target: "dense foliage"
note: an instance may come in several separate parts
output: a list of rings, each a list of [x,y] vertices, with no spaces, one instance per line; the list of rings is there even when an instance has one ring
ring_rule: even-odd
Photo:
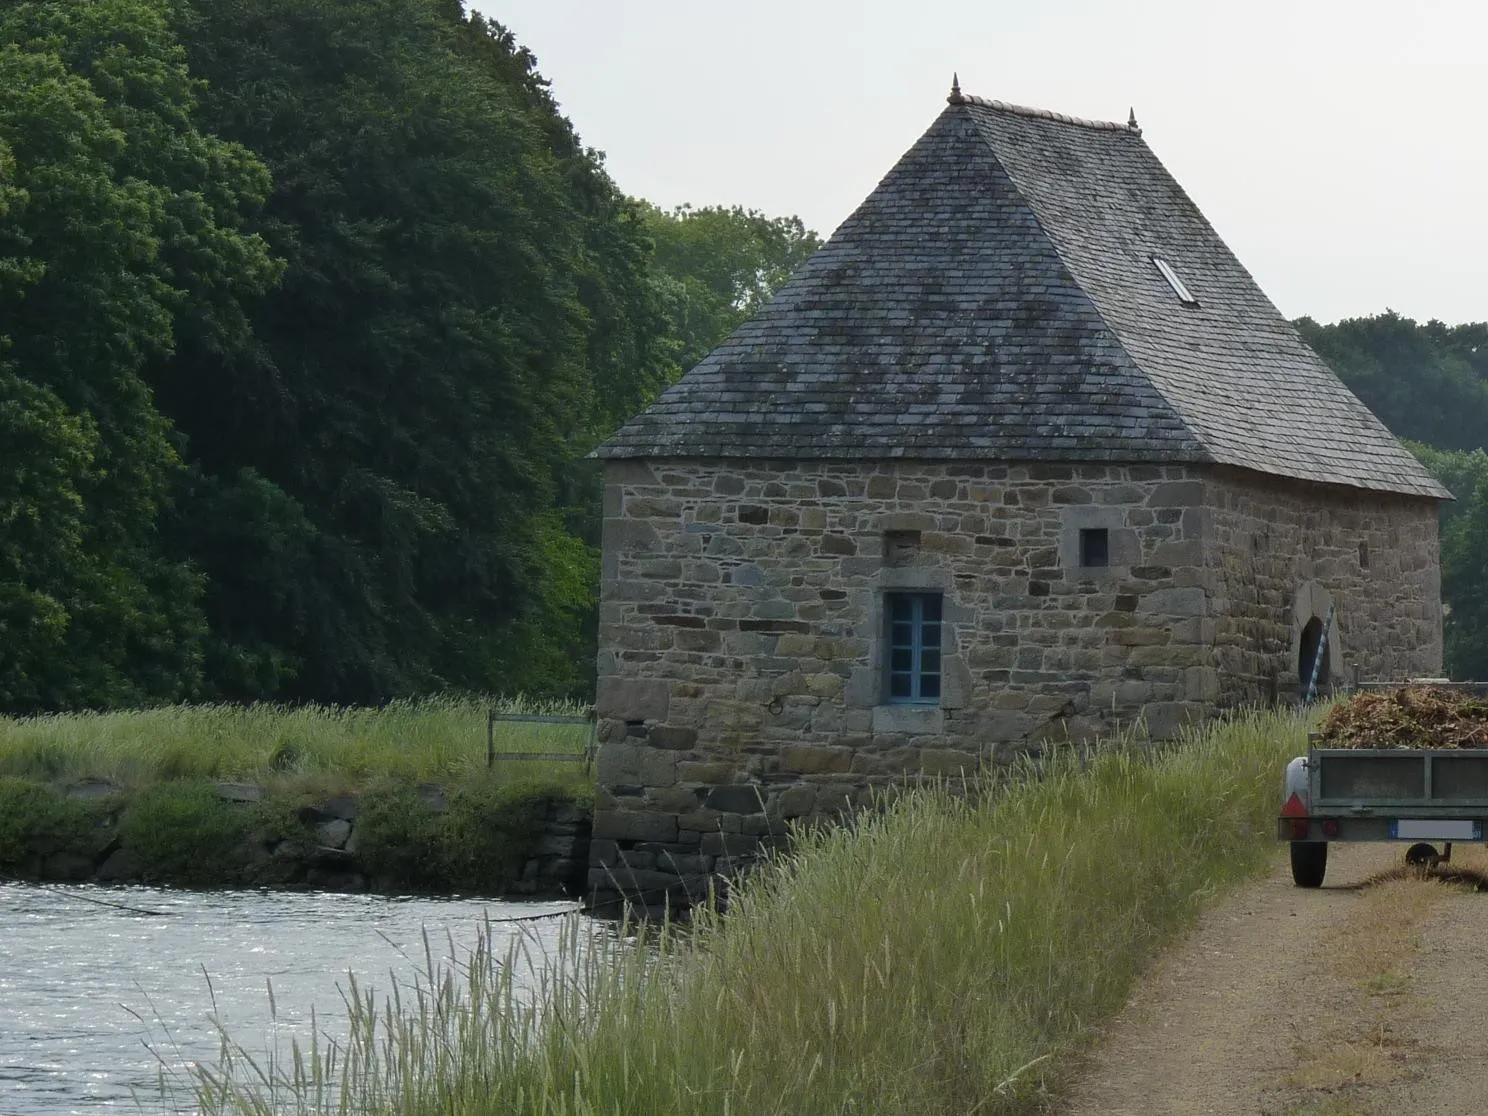
[[[211,696],[365,702],[449,688],[579,694],[592,672],[598,489],[585,453],[729,331],[816,243],[798,222],[735,209],[664,212],[624,196],[564,118],[532,58],[503,27],[442,0],[25,0],[0,13],[0,400],[0,710],[105,707]]]
[[[222,339],[242,330],[236,302],[268,288],[277,270],[262,240],[242,230],[242,218],[269,187],[265,167],[247,150],[199,130],[193,119],[197,89],[168,27],[165,5],[147,0],[99,0],[86,4],[22,2],[0,11],[0,338],[0,708],[15,710],[175,699],[193,693],[200,679],[200,575],[161,549],[155,530],[181,466],[170,425],[155,407],[146,374],[173,353],[177,326]]]
[[[646,226],[655,243],[655,259],[683,369],[691,367],[763,304],[822,243],[797,217],[773,218],[738,207],[680,207],[668,212],[649,206],[645,210]]]
[[[1389,311],[1374,317],[1350,319],[1322,327],[1307,317],[1295,323],[1308,343],[1323,356],[1356,395],[1399,436],[1446,450],[1480,449],[1488,438],[1488,322],[1448,326],[1436,320],[1422,324]]]
[[[1450,676],[1460,679],[1488,680],[1488,457],[1478,450],[1472,457],[1471,465],[1478,470],[1477,480],[1470,494],[1460,498],[1456,509],[1444,509],[1445,524],[1441,539],[1442,589],[1447,608],[1444,627],[1446,665]]]
[[[482,51],[458,34],[458,21],[427,0],[193,0],[188,47],[194,70],[208,82],[203,112],[211,128],[261,154],[275,182],[257,227],[288,264],[281,284],[250,306],[251,344],[224,353],[212,346],[186,346],[161,376],[161,405],[187,440],[199,513],[183,519],[185,553],[206,573],[215,676],[229,693],[281,692],[359,701],[446,687],[480,687],[527,662],[532,649],[511,645],[512,630],[539,601],[550,549],[564,543],[543,530],[558,470],[588,432],[596,383],[617,369],[590,357],[603,347],[582,294],[598,267],[586,241],[598,211],[581,150],[560,151],[540,115]],[[645,279],[635,275],[604,275],[615,287]],[[488,35],[488,53],[502,57],[504,43]]]
[[[1488,680],[1488,454],[1481,449],[1470,451],[1442,451],[1411,442],[1412,451],[1452,493],[1455,501],[1442,503],[1440,537],[1443,599],[1447,606],[1444,621],[1445,665],[1449,676],[1459,679]]]

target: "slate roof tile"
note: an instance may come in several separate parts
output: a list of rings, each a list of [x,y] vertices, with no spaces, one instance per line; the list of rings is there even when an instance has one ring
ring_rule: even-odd
[[[765,307],[597,451],[599,457],[743,457],[755,459],[864,459],[889,458],[1223,463],[1294,478],[1434,497],[1447,493],[1325,366],[1270,303],[1132,126],[1087,120],[955,95],[951,104],[836,233]],[[1166,259],[1196,298],[1197,305],[1182,304],[1152,261]]]

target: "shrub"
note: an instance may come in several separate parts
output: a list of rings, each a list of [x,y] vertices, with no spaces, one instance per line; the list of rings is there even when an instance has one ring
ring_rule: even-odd
[[[432,890],[439,886],[439,817],[414,786],[388,780],[381,780],[367,787],[359,797],[355,827],[356,851],[363,868],[379,888],[385,890]]]
[[[16,777],[0,777],[0,872],[28,876],[38,875],[40,859],[58,853],[94,853],[96,823],[99,815],[99,808],[71,798],[48,785]]]
[[[507,783],[498,775],[472,777],[450,788],[442,810],[431,806],[419,789],[385,780],[369,788],[359,799],[356,826],[357,854],[367,872],[382,889],[492,893],[497,885],[519,877],[527,859],[533,854],[540,826],[554,801],[573,802],[575,796],[558,784],[547,782]]]
[[[471,893],[490,893],[497,882],[520,878],[526,861],[533,855],[539,827],[556,801],[572,801],[572,796],[553,784],[540,782],[508,784],[489,778],[469,781],[454,788],[439,825],[439,861],[446,888]]]
[[[199,780],[183,780],[146,787],[135,795],[124,812],[119,831],[121,845],[149,880],[190,885],[223,885],[237,881],[249,859],[248,843],[259,811],[221,799],[210,783]]]

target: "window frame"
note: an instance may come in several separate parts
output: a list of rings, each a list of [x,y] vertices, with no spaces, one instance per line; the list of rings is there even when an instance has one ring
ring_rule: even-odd
[[[886,704],[902,707],[936,707],[942,703],[944,691],[944,593],[938,590],[895,589],[885,592],[883,600],[883,634],[884,642],[883,699]],[[896,669],[896,652],[908,652],[909,668]],[[908,693],[895,694],[896,679],[908,678]],[[927,653],[933,657],[933,670],[925,667]],[[907,617],[899,606],[908,608]]]
[[[1154,255],[1149,258],[1153,264],[1168,284],[1182,305],[1189,307],[1198,307],[1200,304],[1198,299],[1190,290],[1172,265],[1162,257]]]

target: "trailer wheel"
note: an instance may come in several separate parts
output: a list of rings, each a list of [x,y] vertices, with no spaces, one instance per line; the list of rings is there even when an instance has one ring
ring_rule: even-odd
[[[1306,888],[1317,888],[1322,885],[1326,870],[1328,842],[1294,841],[1290,844],[1291,867],[1295,886]]]

